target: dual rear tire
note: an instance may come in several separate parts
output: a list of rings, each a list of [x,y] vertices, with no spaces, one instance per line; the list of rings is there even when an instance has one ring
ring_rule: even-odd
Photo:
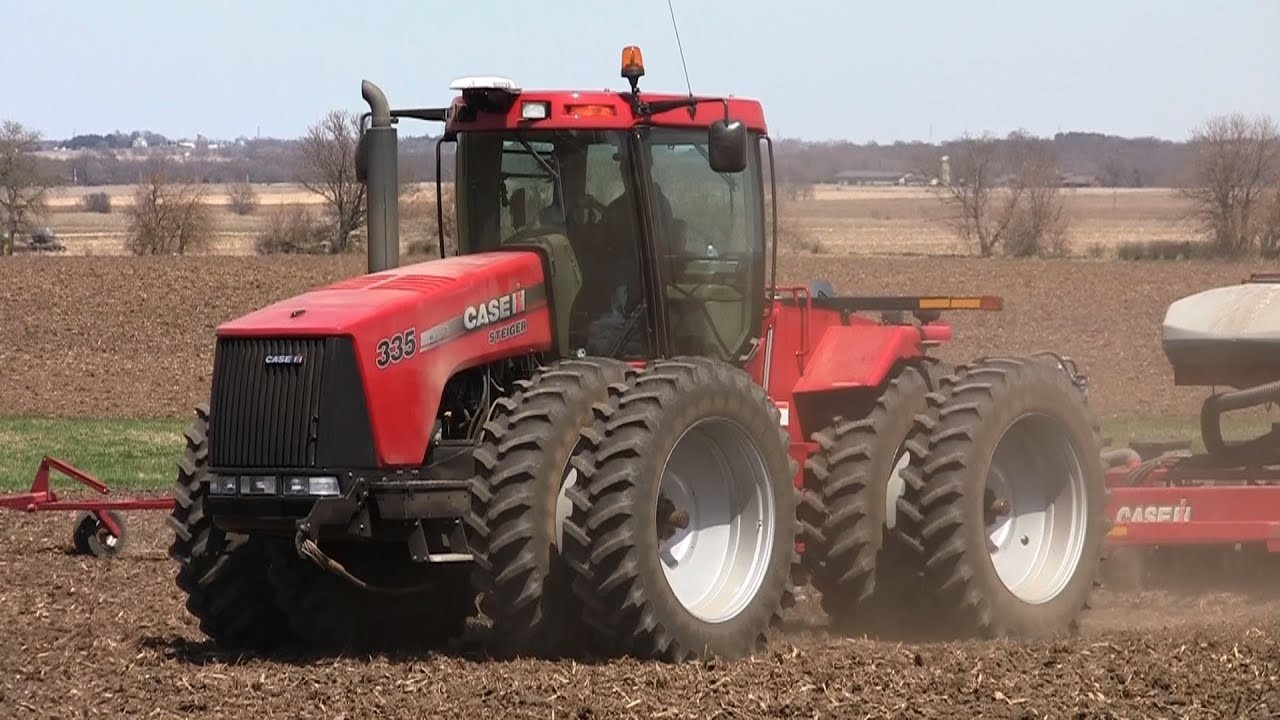
[[[834,627],[845,632],[887,632],[901,636],[954,637],[1033,636],[1073,627],[1094,587],[1106,528],[1106,497],[1096,422],[1081,393],[1062,370],[1037,358],[993,358],[931,374],[910,366],[894,379],[868,415],[856,422],[841,421],[814,436],[821,449],[806,467],[823,514],[818,556],[808,561]],[[885,492],[892,472],[903,482],[895,513],[886,511]]]

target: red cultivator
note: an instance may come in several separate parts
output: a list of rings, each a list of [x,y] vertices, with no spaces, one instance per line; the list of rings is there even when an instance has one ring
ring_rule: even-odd
[[[1201,427],[1205,453],[1191,454],[1191,443],[1137,446],[1108,453],[1109,516],[1113,524],[1108,540],[1121,556],[1140,563],[1137,568],[1126,562],[1128,572],[1146,580],[1162,567],[1174,570],[1175,578],[1204,574],[1190,558],[1208,556],[1219,569],[1226,549],[1238,558],[1266,562],[1280,551],[1280,426],[1245,442],[1229,442],[1223,438],[1221,419],[1225,413],[1269,407],[1280,399],[1280,275],[1256,275],[1240,286],[1219,288],[1187,297],[1170,306],[1164,325],[1164,346],[1179,385],[1225,386],[1238,389],[1209,396],[1201,411]],[[1248,562],[1244,571],[1256,570],[1257,562]],[[1174,562],[1151,562],[1153,557]]]
[[[76,551],[98,557],[108,557],[117,554],[124,546],[127,536],[121,511],[146,510],[171,510],[173,506],[172,497],[146,498],[63,500],[51,486],[51,472],[55,471],[92,489],[102,496],[110,495],[111,490],[105,483],[88,473],[60,460],[45,455],[40,464],[28,492],[0,496],[0,508],[30,512],[45,511],[80,511],[73,537]]]
[[[1280,552],[1280,467],[1233,468],[1212,466],[1203,455],[1171,454],[1109,470],[1107,477],[1111,492],[1110,515],[1114,524],[1110,536],[1111,544],[1121,546],[1219,545],[1261,544],[1270,552]]]

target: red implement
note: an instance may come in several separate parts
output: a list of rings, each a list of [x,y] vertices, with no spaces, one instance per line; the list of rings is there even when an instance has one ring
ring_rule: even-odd
[[[29,512],[44,511],[81,511],[89,514],[77,523],[76,540],[78,549],[88,551],[95,555],[110,555],[115,553],[123,542],[125,530],[117,511],[148,510],[172,510],[174,503],[171,497],[153,498],[141,498],[62,500],[51,486],[51,471],[55,471],[92,489],[100,495],[111,494],[109,486],[91,474],[55,458],[45,456],[40,463],[28,492],[0,496],[0,508]]]
[[[1111,495],[1108,514],[1113,523],[1108,540],[1111,545],[1147,546],[1262,544],[1271,552],[1280,552],[1280,468],[1268,467],[1242,469],[1199,466],[1189,458],[1173,456],[1158,459],[1133,467],[1114,468],[1106,475]]]

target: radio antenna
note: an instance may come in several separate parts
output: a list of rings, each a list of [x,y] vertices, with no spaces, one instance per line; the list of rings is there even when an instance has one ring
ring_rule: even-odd
[[[694,96],[692,90],[684,54],[672,3],[672,0],[667,0],[679,52],[690,98]],[[690,111],[691,115],[696,112],[694,107],[690,105]]]

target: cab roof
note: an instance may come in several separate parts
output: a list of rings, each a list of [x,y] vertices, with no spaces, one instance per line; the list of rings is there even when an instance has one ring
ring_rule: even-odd
[[[692,117],[688,106],[642,116],[633,111],[630,93],[606,90],[596,91],[568,90],[519,90],[508,93],[510,104],[504,109],[470,101],[465,91],[452,100],[445,134],[467,131],[499,130],[628,129],[643,125],[678,128],[708,128],[713,122],[724,118],[726,101],[730,119],[743,123],[749,131],[767,133],[763,110],[758,100],[732,97],[724,98],[700,96]],[[686,99],[689,95],[641,91],[638,98],[643,102],[656,103]],[[539,119],[526,119],[541,114],[546,116]],[[543,105],[541,110],[533,106]]]

